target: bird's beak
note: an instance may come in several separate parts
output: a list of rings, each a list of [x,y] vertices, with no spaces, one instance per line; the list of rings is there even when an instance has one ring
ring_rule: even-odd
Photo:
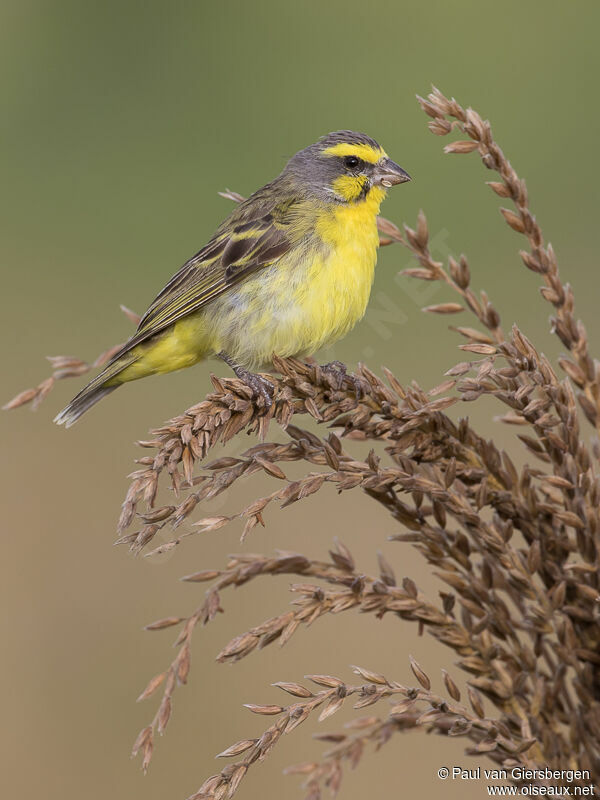
[[[394,185],[400,184],[412,180],[406,171],[390,159],[386,157],[382,159],[376,164],[373,179],[373,183],[388,188]]]

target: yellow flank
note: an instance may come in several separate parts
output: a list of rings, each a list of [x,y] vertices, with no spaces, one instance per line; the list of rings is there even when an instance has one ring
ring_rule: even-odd
[[[375,164],[382,158],[386,157],[385,151],[381,148],[375,148],[367,144],[359,144],[343,142],[323,150],[325,155],[342,157],[347,156],[354,156],[363,160],[369,163]]]
[[[106,385],[116,385],[154,374],[166,373],[192,366],[210,353],[210,338],[206,335],[204,316],[199,312],[181,319],[170,329],[159,335],[151,342],[139,345],[132,353],[138,358]]]

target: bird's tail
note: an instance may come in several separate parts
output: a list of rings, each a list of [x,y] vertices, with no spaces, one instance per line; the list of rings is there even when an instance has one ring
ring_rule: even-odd
[[[55,417],[54,422],[60,425],[64,424],[67,429],[72,425],[88,410],[105,396],[117,388],[119,384],[115,385],[107,386],[90,389],[87,387],[81,392]]]
[[[78,393],[68,405],[55,417],[54,422],[67,428],[74,424],[79,418],[104,397],[120,386],[122,382],[117,376],[137,358],[128,353],[129,357],[116,357],[114,361],[110,362],[101,373],[94,378],[83,390]]]

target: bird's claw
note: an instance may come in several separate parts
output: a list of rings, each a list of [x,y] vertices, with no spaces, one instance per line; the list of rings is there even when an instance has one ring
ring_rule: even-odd
[[[242,368],[235,369],[236,376],[248,386],[252,391],[255,398],[262,397],[267,411],[272,406],[275,389],[274,385],[265,378],[258,374],[250,372]]]
[[[335,382],[335,387],[338,391],[343,388],[344,380],[348,379],[353,385],[357,403],[363,396],[363,388],[360,379],[352,373],[348,374],[346,365],[342,362],[335,360],[320,367],[321,371],[332,378]]]

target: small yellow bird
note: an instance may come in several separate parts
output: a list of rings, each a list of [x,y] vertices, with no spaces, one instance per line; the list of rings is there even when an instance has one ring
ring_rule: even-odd
[[[373,280],[378,244],[376,217],[388,187],[411,180],[409,175],[388,157],[376,141],[364,134],[341,130],[325,136],[292,157],[280,175],[237,206],[206,245],[173,276],[142,317],[136,332],[108,364],[54,420],[68,427],[100,399],[124,383],[154,374],[186,368],[208,357],[218,356],[270,406],[273,386],[253,371],[270,365],[273,353],[284,357],[308,355],[345,335],[365,313]]]

